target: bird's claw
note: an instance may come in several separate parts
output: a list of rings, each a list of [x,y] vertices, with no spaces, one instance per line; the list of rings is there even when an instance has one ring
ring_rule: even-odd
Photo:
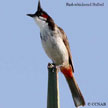
[[[48,68],[56,68],[56,65],[53,63],[48,63]]]

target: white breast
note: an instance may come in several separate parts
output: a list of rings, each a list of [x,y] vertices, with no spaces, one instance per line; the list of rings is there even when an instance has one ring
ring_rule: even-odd
[[[60,35],[61,35],[60,32],[55,32],[55,36],[54,34],[53,36],[51,32],[47,32],[50,30],[45,30],[41,32],[41,37],[42,45],[49,58],[51,58],[53,62],[57,65],[63,65],[68,63],[68,53],[65,45],[64,44],[62,39]]]

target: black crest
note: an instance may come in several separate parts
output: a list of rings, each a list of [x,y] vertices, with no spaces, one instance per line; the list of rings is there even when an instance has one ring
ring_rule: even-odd
[[[27,14],[27,16],[29,16],[33,18],[37,16],[38,17],[42,15],[43,14],[47,15],[48,17],[46,21],[48,24],[50,29],[54,30],[55,26],[53,19],[41,8],[40,0],[38,2],[38,4],[37,11],[33,14]]]

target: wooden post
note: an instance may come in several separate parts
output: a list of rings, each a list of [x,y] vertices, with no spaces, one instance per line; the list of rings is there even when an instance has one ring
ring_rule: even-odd
[[[48,88],[47,101],[47,108],[60,108],[59,95],[58,79],[58,74],[56,66],[52,64],[48,64]]]

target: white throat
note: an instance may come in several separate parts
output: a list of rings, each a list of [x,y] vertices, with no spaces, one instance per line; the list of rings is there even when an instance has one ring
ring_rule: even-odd
[[[46,23],[46,19],[42,17],[38,18],[39,17],[35,17],[34,19],[37,25],[39,26],[40,30],[42,30],[46,28],[48,28],[48,23]]]

